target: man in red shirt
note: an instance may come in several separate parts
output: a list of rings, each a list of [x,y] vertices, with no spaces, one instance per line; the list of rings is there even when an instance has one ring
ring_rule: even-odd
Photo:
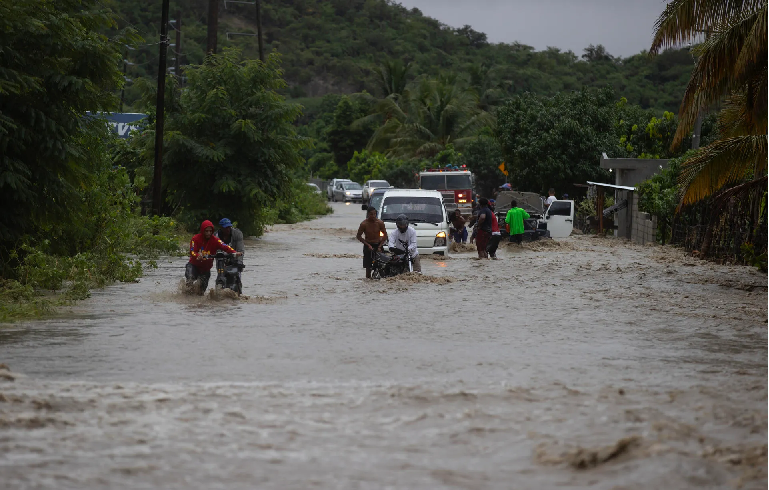
[[[499,227],[498,220],[495,211],[495,200],[491,199],[489,201],[489,206],[492,212],[491,215],[492,219],[491,224],[491,228],[492,234],[486,249],[488,256],[492,259],[497,259],[496,254],[501,237],[501,233]]]
[[[190,258],[185,270],[185,276],[188,289],[191,289],[197,279],[200,279],[200,285],[198,289],[198,294],[202,295],[206,292],[210,276],[210,271],[213,265],[214,259],[213,257],[217,250],[221,250],[238,255],[243,255],[225,244],[217,237],[213,237],[214,229],[212,221],[204,220],[201,225],[199,234],[194,235],[190,243]]]

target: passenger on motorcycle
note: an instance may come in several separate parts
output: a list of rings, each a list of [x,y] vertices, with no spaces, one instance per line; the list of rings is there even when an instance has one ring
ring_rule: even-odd
[[[417,239],[416,232],[413,228],[409,226],[409,221],[407,215],[401,214],[396,219],[396,229],[388,236],[388,246],[391,251],[395,249],[408,253],[411,258],[413,271],[421,273],[421,265],[417,245]]]
[[[192,286],[195,280],[200,279],[200,285],[198,293],[202,295],[207,289],[210,276],[210,270],[213,265],[214,259],[213,257],[217,250],[223,250],[226,252],[233,253],[239,256],[242,254],[224,243],[218,238],[213,236],[214,232],[213,223],[208,220],[204,220],[201,225],[199,234],[194,235],[190,243],[190,258],[185,270],[185,276],[188,288]]]
[[[242,254],[238,258],[239,263],[243,263],[244,245],[244,240],[243,233],[238,228],[234,228],[230,219],[226,218],[222,218],[219,222],[220,229],[214,235],[227,245],[234,249]]]

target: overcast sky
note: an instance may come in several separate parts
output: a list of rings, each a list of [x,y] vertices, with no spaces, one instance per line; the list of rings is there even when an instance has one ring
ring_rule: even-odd
[[[667,2],[663,0],[396,0],[407,8],[417,7],[424,14],[453,27],[460,27],[468,23],[474,30],[486,33],[490,42],[518,42],[532,46],[537,50],[542,50],[551,45],[564,51],[571,50],[579,56],[588,45],[603,44],[611,55],[625,57],[636,54],[650,46],[655,22],[664,9]]]

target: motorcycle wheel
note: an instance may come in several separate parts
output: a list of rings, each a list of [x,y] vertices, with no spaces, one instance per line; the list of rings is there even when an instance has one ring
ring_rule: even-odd
[[[371,279],[373,279],[378,280],[382,278],[382,276],[379,269],[377,268],[373,268],[371,274]]]

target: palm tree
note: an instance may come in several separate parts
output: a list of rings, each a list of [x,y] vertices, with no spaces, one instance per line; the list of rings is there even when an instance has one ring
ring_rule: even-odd
[[[408,82],[408,76],[412,66],[411,62],[405,64],[399,60],[385,60],[381,65],[374,70],[375,74],[375,83],[382,92],[384,97],[395,96],[402,94],[405,89]]]
[[[413,157],[428,158],[434,156],[452,143],[458,150],[468,141],[474,138],[478,129],[493,122],[491,115],[477,108],[477,96],[454,76],[443,76],[436,79],[422,79],[398,96],[389,96],[377,102],[375,106],[375,113],[360,120],[355,124],[364,124],[371,119],[379,119],[382,123],[370,140],[368,148],[382,152],[392,157]]]
[[[655,55],[662,49],[693,39],[700,33],[707,33],[706,41],[693,49],[698,59],[684,95],[679,114],[679,125],[672,146],[677,147],[688,134],[702,108],[722,102],[724,107],[719,116],[720,139],[703,149],[694,157],[683,164],[681,176],[681,206],[694,203],[741,182],[748,178],[765,179],[767,158],[767,0],[675,0],[669,3],[655,25],[655,34],[650,53]]]
[[[672,146],[677,147],[688,134],[702,108],[722,103],[719,119],[719,139],[701,150],[683,164],[679,181],[681,192],[679,207],[695,203],[712,196],[711,216],[701,249],[702,255],[707,255],[718,216],[729,199],[739,198],[756,189],[766,187],[768,148],[767,139],[767,0],[672,0],[655,24],[655,34],[650,53],[655,55],[662,49],[694,39],[703,32],[708,37],[693,51],[698,58],[679,111],[679,124]]]

